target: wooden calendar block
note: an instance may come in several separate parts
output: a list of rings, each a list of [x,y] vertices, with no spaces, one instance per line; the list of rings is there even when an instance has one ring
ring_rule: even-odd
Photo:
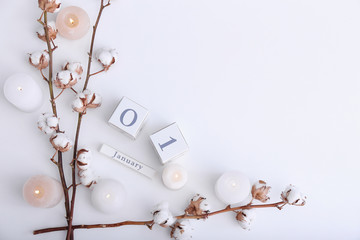
[[[135,139],[142,128],[144,124],[149,112],[147,109],[135,102],[126,97],[123,97],[116,108],[109,120],[109,124],[113,125],[132,138]]]
[[[178,157],[187,152],[189,148],[183,135],[177,124],[174,123],[156,132],[150,136],[150,138],[157,153],[162,163],[163,164]]]

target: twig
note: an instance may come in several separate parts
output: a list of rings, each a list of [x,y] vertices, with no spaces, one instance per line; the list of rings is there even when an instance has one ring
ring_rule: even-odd
[[[48,83],[48,80],[44,75],[42,71],[42,69],[40,69],[40,72],[44,80]]]
[[[76,95],[78,93],[75,89],[71,87],[71,89]]]
[[[107,7],[110,6],[110,0],[105,6],[104,4],[104,0],[101,0],[101,3],[97,19],[94,26],[93,27],[92,39],[91,40],[90,50],[88,54],[89,56],[88,60],[88,64],[86,78],[83,89],[84,91],[87,87],[90,76],[91,63],[92,63],[93,48],[95,40],[96,32],[103,10]]]
[[[233,211],[245,209],[260,208],[266,208],[277,207],[281,205],[286,203],[282,201],[276,203],[257,205],[246,205],[232,208],[227,206],[227,207],[221,210],[205,214],[199,215],[185,215],[176,216],[177,220],[184,219],[205,219],[208,217],[215,215]],[[101,224],[79,225],[75,225],[71,227],[74,229],[84,229],[105,228],[111,228],[124,226],[131,225],[143,225],[147,226],[151,230],[153,223],[154,225],[153,219],[148,221],[125,221],[116,223],[106,224]],[[68,228],[64,226],[62,227],[49,228],[36,230],[33,233],[34,235],[51,232],[58,231],[62,231]]]
[[[52,157],[50,159],[54,164],[58,165],[58,163],[59,162],[55,161],[55,159],[54,159],[56,155],[58,152],[57,150]]]
[[[85,113],[79,113],[78,116],[77,128],[76,130],[75,141],[73,151],[73,156],[74,162],[72,166],[72,192],[70,211],[69,219],[67,237],[66,235],[66,240],[70,240],[70,238],[73,232],[73,228],[72,224],[76,197],[77,184],[76,183],[76,168],[75,168],[77,161],[76,157],[80,131],[81,126],[82,118]],[[109,0],[108,4],[104,5],[104,0],[101,0],[100,7],[95,25],[93,26],[93,30],[90,47],[88,62],[86,78],[83,89],[84,90],[86,89],[89,81],[90,75],[92,58],[94,43],[95,41],[96,31],[104,8],[110,5],[110,1]]]
[[[65,89],[60,90],[62,91],[51,101],[54,101],[63,93]]]
[[[41,15],[37,21],[43,24],[43,22],[41,20],[44,14],[45,14],[45,10],[41,12],[43,13]]]
[[[47,13],[45,10],[43,13],[44,21],[43,26],[44,28],[46,41],[49,55],[49,66],[48,79],[47,83],[48,83],[50,97],[51,105],[53,113],[57,118],[57,112],[56,103],[57,102],[53,101],[54,97],[53,87],[52,83],[53,65],[53,51],[51,45],[48,28],[47,27],[48,23],[47,18]],[[63,168],[62,153],[58,151],[58,158],[57,165],[61,182],[63,189],[63,190],[65,201],[64,200],[66,215],[67,223],[69,224],[70,205],[69,201],[69,197],[66,180],[65,177]],[[60,126],[58,131],[56,132],[60,132]]]
[[[97,72],[93,73],[89,75],[90,77],[105,71],[105,68]]]

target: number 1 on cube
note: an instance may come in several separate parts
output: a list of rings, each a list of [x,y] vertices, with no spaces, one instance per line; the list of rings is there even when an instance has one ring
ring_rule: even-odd
[[[171,137],[169,138],[172,139],[167,142],[163,144],[158,143],[160,144],[159,145],[162,151],[163,151],[164,148],[177,141],[177,140]]]

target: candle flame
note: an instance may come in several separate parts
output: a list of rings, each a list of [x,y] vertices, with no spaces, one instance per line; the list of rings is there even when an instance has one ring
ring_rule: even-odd
[[[37,195],[40,194],[40,190],[37,189],[33,192]]]
[[[73,20],[75,19],[70,18],[69,21],[71,25],[73,25],[75,21]]]
[[[109,199],[111,195],[109,193],[108,195],[107,193],[106,198]]]
[[[18,92],[19,91],[22,91],[23,89],[23,88],[19,86],[20,87],[17,87]]]
[[[234,182],[230,185],[232,185],[232,187],[236,187],[237,184]]]

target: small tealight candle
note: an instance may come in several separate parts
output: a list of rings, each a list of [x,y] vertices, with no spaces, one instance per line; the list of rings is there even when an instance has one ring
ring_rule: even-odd
[[[165,186],[170,189],[175,190],[182,188],[186,183],[188,178],[186,169],[180,165],[178,164],[173,163],[169,163],[168,165],[167,163],[162,173],[162,179]]]
[[[126,193],[124,188],[122,184],[116,180],[108,179],[102,179],[95,184],[91,194],[91,200],[94,207],[100,211],[104,213],[110,213],[114,212],[115,213],[120,210],[124,203],[126,198]]]
[[[249,180],[247,176],[239,172],[235,171],[230,171],[232,172],[227,172],[222,175],[217,181],[215,185],[215,192],[218,198],[223,202],[227,204],[233,204],[238,203],[244,200],[249,196],[251,189],[251,185]]]
[[[42,92],[38,84],[34,81],[32,77],[26,74],[20,73],[9,76],[5,82],[3,90],[5,98],[12,104],[20,110],[26,112],[32,112],[36,110],[41,106],[42,102]]]
[[[68,39],[74,40],[82,38],[88,31],[90,26],[90,20],[88,14],[81,8],[75,6],[71,6],[69,7],[63,8],[58,14],[56,20],[56,26],[58,30],[59,33],[64,37]]]
[[[50,208],[56,206],[61,200],[63,196],[63,190],[62,186],[59,181],[55,179],[48,176],[42,175],[38,175],[28,179],[23,188],[23,196],[26,201],[31,205],[35,207],[44,208]]]

